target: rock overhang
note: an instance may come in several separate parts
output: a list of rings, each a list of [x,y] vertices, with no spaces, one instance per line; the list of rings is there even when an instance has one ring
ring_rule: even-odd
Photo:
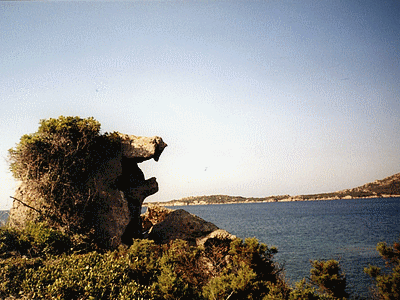
[[[122,170],[122,174],[119,180],[120,184],[119,188],[123,193],[124,197],[127,202],[130,213],[130,220],[121,237],[121,241],[126,244],[130,244],[133,238],[141,238],[141,220],[140,216],[142,204],[145,198],[159,191],[158,184],[155,177],[146,179],[138,164],[145,161],[153,159],[158,162],[161,154],[167,145],[160,136],[146,137],[123,134],[119,134],[121,140]]]
[[[121,144],[122,156],[126,158],[134,159],[138,163],[148,160],[152,159],[152,158],[156,161],[158,161],[161,154],[167,145],[160,136],[146,137],[124,134],[119,134],[121,140]]]
[[[135,185],[139,185],[137,191],[138,193],[140,189],[140,194],[146,197],[155,193],[158,192],[158,184],[155,177],[152,177],[146,180],[138,164],[152,159],[158,161],[163,151],[167,146],[160,136],[147,137],[118,133],[121,140],[122,168],[132,169],[128,172],[130,177],[135,177],[139,182],[135,183],[131,182],[131,189],[137,189]],[[133,175],[135,172],[134,168],[141,175]]]

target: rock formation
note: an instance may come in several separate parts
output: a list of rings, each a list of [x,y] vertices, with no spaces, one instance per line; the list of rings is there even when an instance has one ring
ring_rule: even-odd
[[[144,199],[158,191],[158,185],[155,178],[146,179],[137,164],[150,159],[158,160],[166,145],[160,137],[140,137],[132,135],[120,134],[121,140],[121,151],[115,156],[104,161],[97,171],[86,181],[87,189],[93,191],[90,211],[91,219],[86,221],[93,228],[96,240],[101,246],[114,248],[122,242],[126,244],[132,243],[132,239],[141,237],[142,228],[140,214]],[[34,221],[38,219],[41,209],[39,201],[35,201],[36,196],[26,183],[22,182],[16,192],[14,202],[10,214],[10,226],[23,226],[29,221]]]
[[[149,205],[146,212],[142,217],[143,221],[143,230],[145,234],[145,237],[151,239],[160,244],[164,244],[176,239],[181,239],[186,241],[193,246],[203,246],[212,240],[232,240],[237,237],[224,230],[220,229],[212,223],[208,222],[197,216],[189,213],[182,209],[175,210],[153,205]]]

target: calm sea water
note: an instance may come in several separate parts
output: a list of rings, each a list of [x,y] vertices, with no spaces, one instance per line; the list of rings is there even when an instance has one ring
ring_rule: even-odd
[[[192,206],[171,207],[175,209],[182,208],[242,238],[249,237],[256,237],[259,241],[271,246],[277,246],[279,252],[276,256],[277,261],[284,264],[287,278],[293,283],[309,275],[310,268],[310,260],[321,259],[334,259],[339,260],[342,269],[346,275],[349,291],[364,297],[368,297],[368,289],[371,284],[371,280],[362,270],[370,264],[384,266],[383,262],[376,250],[377,243],[383,241],[392,244],[400,239],[400,198],[388,198],[384,199],[361,199],[326,201],[292,202]]]

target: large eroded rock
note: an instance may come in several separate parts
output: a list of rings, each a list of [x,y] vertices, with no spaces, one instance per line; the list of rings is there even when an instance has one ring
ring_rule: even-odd
[[[149,205],[146,212],[142,217],[143,221],[143,229],[145,232],[145,237],[153,240],[157,243],[162,244],[178,239],[185,240],[191,245],[203,246],[212,240],[232,240],[237,237],[224,230],[220,229],[214,224],[205,220],[182,209],[175,210],[153,205]]]
[[[93,227],[95,236],[99,244],[105,247],[115,247],[122,243],[131,244],[133,238],[138,238],[142,236],[142,228],[140,214],[144,199],[158,191],[158,185],[155,178],[146,179],[143,173],[138,166],[138,163],[151,159],[158,160],[166,145],[160,137],[140,137],[132,135],[120,134],[122,140],[120,153],[104,162],[94,175],[90,177],[86,184],[93,193],[93,199],[91,205],[91,219],[85,221]],[[14,197],[22,201],[14,201],[13,206],[10,212],[10,226],[23,226],[29,221],[36,221],[39,215],[36,210],[40,211],[42,207],[39,201],[34,201],[38,198],[25,183],[21,183]],[[22,202],[31,206],[23,205]]]

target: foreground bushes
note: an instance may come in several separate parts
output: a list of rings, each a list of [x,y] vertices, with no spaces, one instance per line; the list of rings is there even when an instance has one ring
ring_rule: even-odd
[[[370,266],[364,270],[367,274],[374,278],[376,285],[375,291],[376,296],[380,299],[389,300],[395,300],[400,299],[400,243],[395,242],[393,246],[389,246],[385,243],[379,243],[377,247],[378,252],[384,260],[389,270],[385,272],[381,268],[374,266]]]
[[[261,299],[269,293],[269,283],[276,283],[280,281],[280,271],[275,265],[272,259],[277,249],[270,248],[254,239],[223,241],[219,243],[210,243],[204,247],[190,247],[186,241],[177,240],[167,245],[157,245],[151,240],[135,240],[131,247],[122,246],[115,251],[94,251],[89,246],[82,248],[82,239],[71,237],[40,224],[30,224],[24,231],[5,227],[0,228],[0,297],[5,296],[25,297],[32,299],[223,299]]]
[[[280,299],[284,300],[307,299],[325,300],[347,299],[348,295],[345,291],[346,280],[341,272],[337,261],[315,261],[311,263],[310,278],[301,280],[292,287],[284,280],[282,269],[272,260],[278,250],[259,243],[256,239],[212,240],[201,247],[191,247],[185,241],[177,240],[167,245],[158,245],[149,240],[135,240],[131,247],[122,246],[113,251],[98,251],[82,236],[68,236],[40,223],[30,224],[23,231],[6,227],[0,227],[0,298],[8,296],[25,299],[211,299]],[[381,243],[377,248],[392,268],[392,273],[385,274],[375,267],[369,267],[366,272],[375,278],[377,282],[376,299],[399,299],[399,243],[391,247]]]

